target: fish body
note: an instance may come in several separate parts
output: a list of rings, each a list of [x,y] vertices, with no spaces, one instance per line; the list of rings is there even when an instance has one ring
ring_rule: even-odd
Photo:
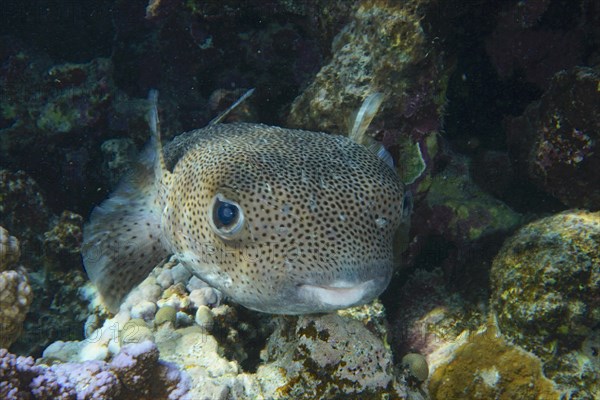
[[[218,123],[179,136],[162,150],[158,139],[154,139],[135,169],[110,198],[94,210],[89,223],[85,226],[82,250],[86,270],[110,309],[117,310],[122,298],[164,258],[172,254],[194,274],[238,303],[258,311],[281,314],[294,314],[327,312],[371,301],[387,287],[394,269],[392,246],[394,235],[403,217],[404,186],[394,169],[368,148],[343,136],[249,123],[222,124]]]

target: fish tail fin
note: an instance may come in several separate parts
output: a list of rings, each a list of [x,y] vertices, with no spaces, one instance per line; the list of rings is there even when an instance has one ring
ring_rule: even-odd
[[[160,143],[160,136],[156,106],[157,93],[153,91],[148,95],[152,106],[148,116],[152,137],[150,142],[131,171],[124,177],[112,195],[92,211],[89,222],[84,226],[83,242],[81,251],[85,268],[90,279],[96,286],[106,306],[113,312],[118,311],[120,303],[130,290],[142,281],[158,263],[162,261],[168,254],[162,232],[161,217],[168,182],[170,175],[165,166]]]

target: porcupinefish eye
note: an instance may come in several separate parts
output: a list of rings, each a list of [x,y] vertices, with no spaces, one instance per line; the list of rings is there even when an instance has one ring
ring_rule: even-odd
[[[226,198],[220,193],[219,193],[213,197],[209,210],[209,224],[212,230],[219,236],[224,239],[233,239],[243,228],[245,218],[241,206],[236,202]]]

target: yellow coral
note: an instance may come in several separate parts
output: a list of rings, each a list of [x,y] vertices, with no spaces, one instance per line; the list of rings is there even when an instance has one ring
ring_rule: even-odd
[[[436,369],[431,378],[429,385],[429,389],[432,399],[497,399],[501,400],[524,399],[536,399],[541,400],[558,399],[561,395],[555,388],[553,383],[543,375],[540,360],[532,354],[520,348],[507,343],[497,332],[496,328],[490,324],[485,330],[478,332],[470,337],[467,342],[457,349],[452,360]]]

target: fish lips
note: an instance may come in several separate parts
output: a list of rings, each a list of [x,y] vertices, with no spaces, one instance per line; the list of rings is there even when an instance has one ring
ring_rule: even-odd
[[[277,314],[288,314],[292,315],[299,314],[324,313],[332,312],[337,310],[369,303],[380,295],[387,287],[391,279],[392,272],[391,268],[389,273],[363,280],[348,280],[340,279],[325,283],[310,282],[297,284],[280,292],[278,296],[272,296],[270,301],[259,304],[246,304],[247,307],[259,311]]]

